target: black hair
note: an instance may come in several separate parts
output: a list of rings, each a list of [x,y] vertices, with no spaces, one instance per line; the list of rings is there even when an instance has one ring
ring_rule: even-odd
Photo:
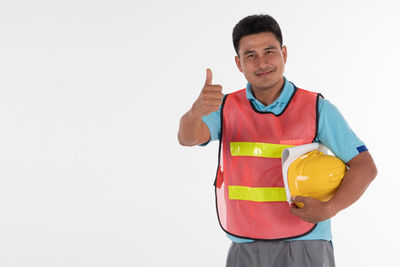
[[[283,42],[282,34],[278,24],[274,18],[268,15],[251,15],[244,18],[237,23],[234,28],[232,33],[233,45],[238,56],[239,54],[239,43],[242,38],[247,35],[256,34],[264,32],[270,32],[274,34],[276,38],[279,42],[282,48]]]

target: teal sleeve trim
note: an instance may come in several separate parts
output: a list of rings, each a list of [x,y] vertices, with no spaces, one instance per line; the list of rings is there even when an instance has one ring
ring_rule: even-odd
[[[367,147],[364,145],[357,147],[358,152],[360,153],[366,151],[368,151]]]

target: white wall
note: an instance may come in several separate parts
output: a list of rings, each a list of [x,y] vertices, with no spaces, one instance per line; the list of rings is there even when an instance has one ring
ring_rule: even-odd
[[[397,153],[400,149],[397,136],[400,131],[398,106],[400,43],[398,32],[400,3],[393,1],[247,1],[97,1],[91,0],[69,1],[0,1],[0,266],[223,266],[230,242],[219,228],[215,213],[213,183],[217,160],[217,143],[204,147],[187,148],[179,146],[176,136],[180,117],[191,107],[204,83],[206,66],[212,68],[215,82],[224,85],[224,94],[245,87],[245,80],[234,64],[234,52],[231,42],[231,29],[242,17],[257,13],[271,14],[280,23],[288,50],[286,77],[300,87],[321,92],[340,109],[353,129],[366,144],[377,163],[379,175],[362,198],[354,205],[333,218],[333,231],[337,266],[396,266],[399,231],[396,219],[399,187]]]

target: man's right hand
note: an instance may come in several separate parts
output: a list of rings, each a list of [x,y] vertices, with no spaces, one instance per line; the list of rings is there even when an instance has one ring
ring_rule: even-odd
[[[191,109],[192,114],[199,117],[205,116],[213,112],[217,111],[222,103],[223,96],[222,89],[222,85],[212,85],[212,73],[211,69],[206,69],[206,79],[205,84],[201,91],[200,95],[194,103]]]

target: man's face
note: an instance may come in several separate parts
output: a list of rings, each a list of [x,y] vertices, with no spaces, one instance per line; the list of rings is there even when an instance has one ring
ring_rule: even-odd
[[[259,90],[267,90],[272,88],[280,82],[283,78],[284,67],[287,59],[287,52],[285,46],[281,47],[279,42],[273,33],[268,32],[258,33],[259,34],[248,35],[242,38],[239,43],[239,58],[237,55],[235,59],[237,66],[254,89]]]

